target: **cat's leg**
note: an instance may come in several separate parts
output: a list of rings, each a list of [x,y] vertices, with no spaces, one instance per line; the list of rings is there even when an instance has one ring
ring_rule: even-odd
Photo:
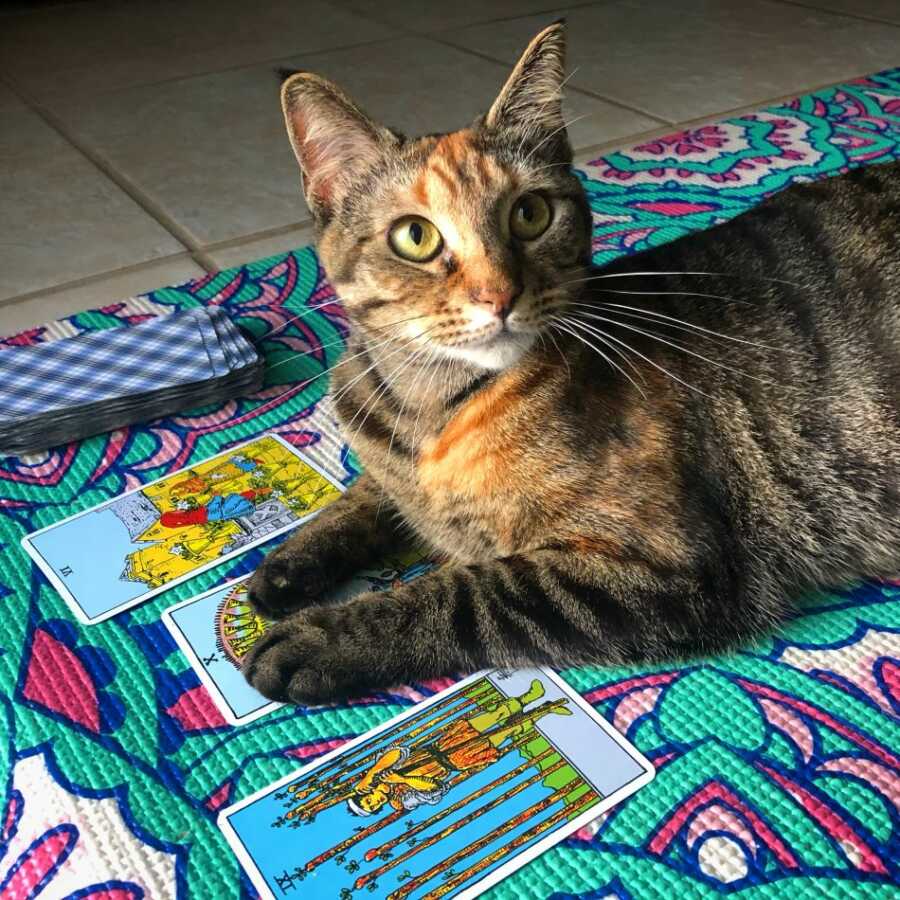
[[[450,564],[387,592],[364,594],[336,608],[311,607],[268,630],[247,655],[243,669],[248,680],[267,697],[300,703],[319,702],[403,683],[494,666],[609,664],[679,657],[721,649],[773,622],[775,611],[763,614],[731,584],[727,566],[705,565],[696,572],[656,571],[648,564],[621,561],[560,550],[548,550],[466,566]]]
[[[320,600],[324,593],[382,555],[397,547],[398,536],[395,529],[393,508],[383,496],[382,488],[367,474],[363,474],[342,496],[324,509],[312,520],[298,529],[282,544],[269,554],[249,581],[249,601],[263,615],[270,618],[280,618]]]

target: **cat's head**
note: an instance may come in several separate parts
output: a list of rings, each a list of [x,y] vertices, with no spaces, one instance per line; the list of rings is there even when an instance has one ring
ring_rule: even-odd
[[[368,337],[411,341],[414,349],[430,350],[495,371],[513,364],[578,291],[578,281],[590,259],[590,213],[582,186],[570,168],[572,156],[561,108],[565,45],[563,24],[559,21],[538,34],[527,48],[489,111],[464,130],[410,140],[373,121],[337,86],[311,73],[297,73],[284,81],[282,99],[289,136],[301,169],[304,192],[317,226],[319,252],[328,275],[345,304],[353,322]]]

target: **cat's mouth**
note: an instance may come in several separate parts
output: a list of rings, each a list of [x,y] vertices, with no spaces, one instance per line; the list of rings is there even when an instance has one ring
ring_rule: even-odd
[[[497,323],[493,328],[485,328],[451,344],[445,344],[444,348],[448,355],[458,358],[486,369],[497,371],[510,367],[530,348],[536,337],[535,331],[514,329],[507,320]]]

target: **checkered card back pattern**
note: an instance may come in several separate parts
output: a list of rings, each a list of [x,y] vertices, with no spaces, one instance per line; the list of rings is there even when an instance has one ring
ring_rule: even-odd
[[[199,382],[225,374],[257,358],[253,348],[220,310],[207,311],[194,309],[160,317],[133,327],[111,329],[29,347],[8,349],[0,353],[0,417],[25,417],[150,391]]]

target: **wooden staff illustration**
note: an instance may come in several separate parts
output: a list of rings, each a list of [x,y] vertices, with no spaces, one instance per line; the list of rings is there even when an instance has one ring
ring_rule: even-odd
[[[311,871],[330,859],[342,853],[354,845],[367,839],[373,834],[395,822],[410,812],[405,809],[395,810],[366,828],[354,833],[345,839],[306,863],[305,867],[307,871]],[[533,740],[533,735],[527,735],[518,739],[502,751],[503,754],[517,750]],[[462,772],[450,778],[448,784],[451,789],[476,773],[472,772]],[[413,832],[409,831],[400,836],[399,840],[406,840]],[[537,762],[537,757],[523,765],[529,766]],[[545,751],[542,757],[554,751]],[[467,795],[470,799],[475,795]],[[470,802],[465,799],[461,803]],[[417,828],[416,833],[421,829]]]
[[[477,819],[491,811],[568,764],[565,759],[561,758],[544,771],[540,771],[510,788],[495,798],[467,814],[448,824],[442,829],[393,859],[359,877],[354,884],[354,889],[359,890],[370,882],[376,880],[387,871],[440,842],[453,833],[466,827]]]
[[[365,756],[349,775],[342,777],[342,771],[316,790],[320,795],[299,805],[285,814],[279,821],[283,823],[298,817],[310,820],[321,811],[345,801],[354,799],[358,791],[359,770],[365,764],[375,763],[386,751],[382,749]],[[469,739],[454,743],[452,749],[454,753],[460,753],[502,733],[525,727],[543,716],[551,713],[570,714],[567,708],[568,698],[560,698],[540,705],[532,710],[518,712],[508,717],[491,729],[474,734]],[[409,745],[410,755],[403,765],[403,770],[410,770],[434,754],[433,746],[444,730],[440,729],[422,734],[422,730],[414,729],[407,737],[420,733],[418,738]],[[457,715],[453,724],[462,720],[462,716]],[[513,702],[516,698],[507,698],[507,702]]]
[[[428,900],[437,900],[454,890],[507,855],[525,845],[543,833],[551,830],[566,819],[575,818],[598,799],[598,795],[590,790],[579,802],[562,808],[543,821],[524,832],[504,846],[493,851],[471,866],[453,877],[428,893]]]
[[[451,696],[404,721],[394,736],[398,738],[403,734],[406,740],[417,736],[431,727],[461,712],[473,704],[482,702],[486,694],[497,691],[496,687],[485,678],[467,688],[465,693]],[[315,791],[317,786],[340,774],[346,772],[349,767],[359,767],[365,764],[368,757],[375,753],[364,744],[344,757],[339,756],[319,769],[310,780],[304,780],[288,786],[286,789],[296,794],[295,799],[299,801]],[[442,714],[433,718],[428,718],[440,710],[445,710]],[[362,759],[354,760],[359,754],[366,754]],[[412,731],[406,734],[406,729],[412,727]],[[424,724],[418,725],[423,719],[427,719]],[[459,709],[451,708],[459,703]]]
[[[325,808],[332,803],[321,806],[322,797],[307,804],[301,802],[316,794],[322,794],[338,802],[344,798],[345,786],[353,777],[347,770],[357,770],[372,763],[382,750],[362,746],[346,757],[338,757],[317,771],[310,780],[303,780],[287,786],[286,790],[294,795],[288,805],[300,803],[283,817],[288,820],[308,814],[310,807]],[[401,730],[391,736],[395,742],[420,738],[411,745],[416,746],[428,739],[426,732],[450,718],[458,716],[474,705],[481,704],[493,693],[499,694],[493,684],[486,680],[473,684],[464,694],[450,697],[404,722]],[[440,715],[430,718],[434,712],[444,710]],[[352,756],[364,754],[355,761]]]
[[[436,876],[450,869],[461,860],[468,856],[478,852],[496,840],[554,805],[580,786],[586,786],[580,777],[575,777],[564,785],[542,799],[536,802],[492,831],[451,855],[446,859],[436,864],[423,873],[409,880],[388,896],[388,900],[401,900]],[[566,806],[560,812],[564,814],[570,807]]]
[[[436,813],[416,825],[401,835],[388,841],[377,847],[368,850],[365,854],[365,860],[370,861],[420,833],[465,806],[477,800],[521,774],[529,768],[539,764],[543,761],[559,755],[554,749],[550,748],[533,758],[526,760],[504,774],[464,797],[447,808]]]

